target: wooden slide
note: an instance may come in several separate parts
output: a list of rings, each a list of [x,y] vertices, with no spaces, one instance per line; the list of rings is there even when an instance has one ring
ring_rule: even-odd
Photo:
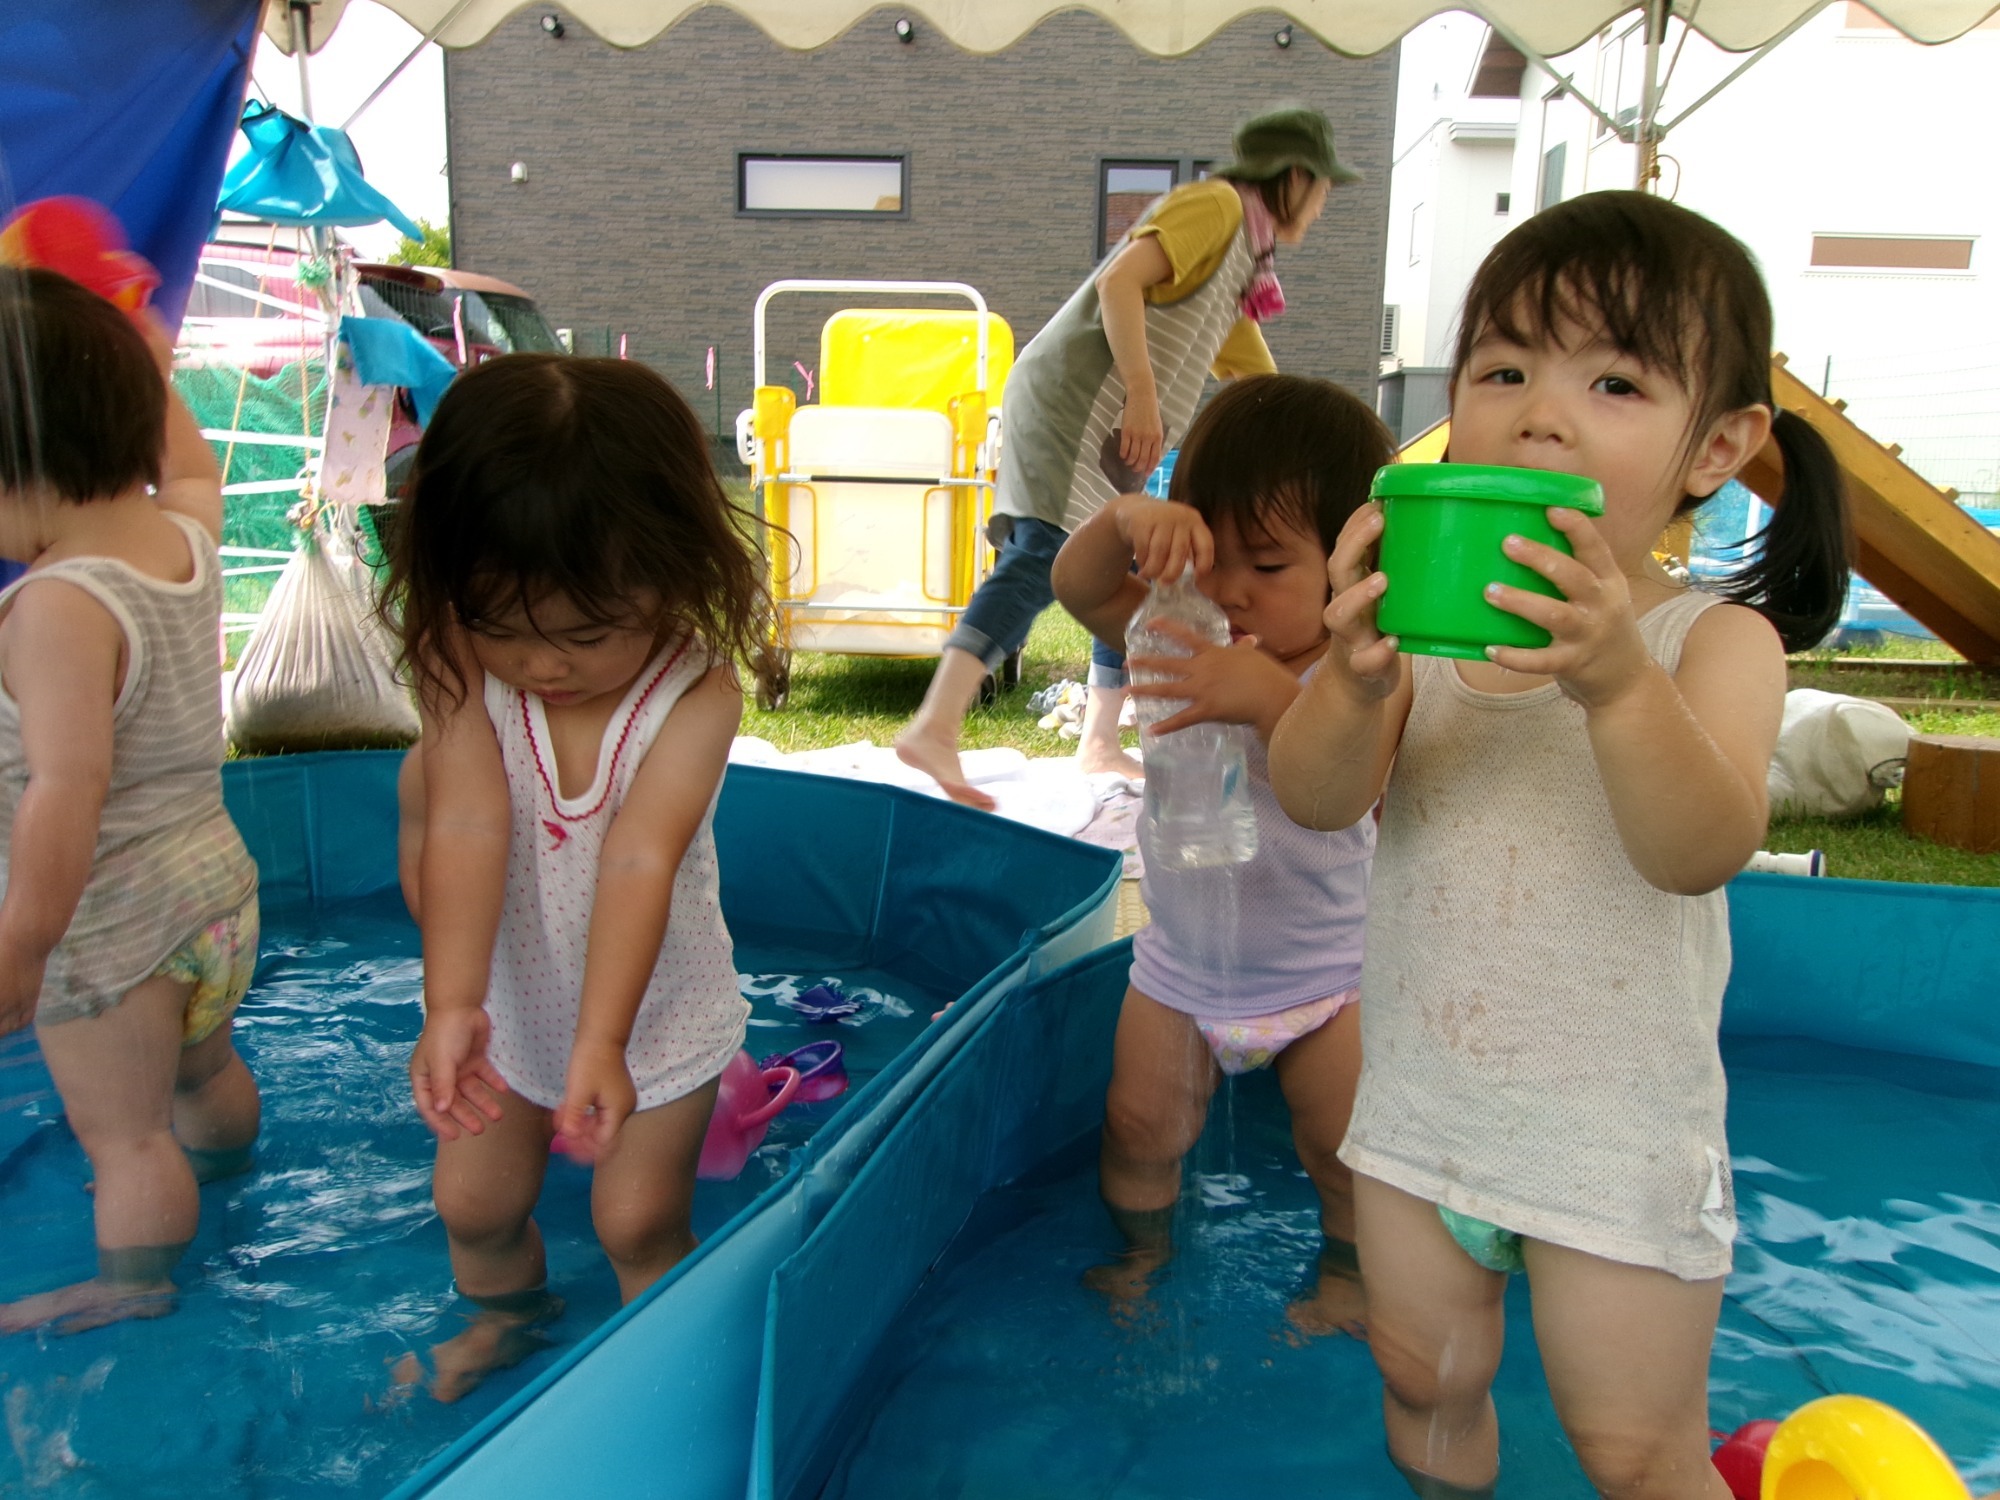
[[[1854,526],[1856,571],[1971,662],[2000,669],[2000,537],[1985,530],[1955,503],[1955,493],[1938,489],[1899,459],[1900,447],[1880,444],[1844,415],[1844,402],[1822,398],[1789,372],[1782,353],[1773,359],[1773,391],[1779,405],[1805,419],[1826,439],[1847,478]],[[1775,504],[1783,489],[1782,463],[1775,444],[1769,444],[1738,477],[1767,503]],[[1403,462],[1432,462],[1444,458],[1449,425],[1442,422],[1414,438],[1400,451]]]

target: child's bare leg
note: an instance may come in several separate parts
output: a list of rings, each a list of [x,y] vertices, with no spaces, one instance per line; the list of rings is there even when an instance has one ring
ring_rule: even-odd
[[[1336,1155],[1350,1118],[1361,1066],[1360,1007],[1351,1002],[1322,1026],[1291,1044],[1278,1057],[1274,1066],[1290,1111],[1295,1145],[1301,1161],[1319,1194],[1324,1242],[1315,1270],[1315,1290],[1288,1307],[1287,1316],[1299,1331],[1310,1336],[1340,1331],[1358,1337],[1365,1336],[1366,1306],[1354,1242],[1353,1173]]]
[[[230,1025],[224,1024],[201,1041],[182,1049],[175,1080],[172,1113],[173,1131],[188,1156],[198,1184],[248,1170],[252,1146],[260,1129],[261,1103],[256,1083],[233,1044]]]
[[[1085,773],[1113,773],[1137,780],[1144,776],[1143,765],[1124,748],[1120,735],[1119,721],[1127,695],[1123,687],[1100,687],[1092,685],[1085,700],[1077,752],[1078,767]]]
[[[424,832],[425,798],[422,758],[422,744],[420,740],[406,752],[400,767],[397,786],[399,814],[398,843],[397,853],[399,881],[406,906],[413,920],[420,921],[419,873]]]
[[[1128,1247],[1117,1259],[1084,1273],[1085,1284],[1106,1295],[1125,1301],[1144,1295],[1152,1274],[1171,1257],[1171,1216],[1179,1195],[1182,1161],[1199,1137],[1220,1070],[1193,1020],[1128,986],[1117,1027],[1100,1154],[1100,1192]]]
[[[514,1365],[548,1343],[538,1328],[560,1314],[563,1303],[546,1291],[546,1264],[541,1237],[531,1215],[544,1178],[552,1131],[549,1112],[511,1093],[500,1096],[501,1117],[479,1134],[439,1142],[434,1177],[434,1200],[447,1231],[453,1273],[460,1293],[481,1308],[464,1331],[430,1349],[435,1373],[428,1379],[431,1393],[442,1403],[459,1400],[493,1371]],[[426,1376],[414,1353],[397,1362],[392,1377],[400,1384],[418,1385]]]
[[[906,764],[932,777],[952,800],[989,810],[995,805],[992,797],[966,783],[957,751],[963,722],[987,674],[985,663],[971,652],[955,647],[946,647],[915,718],[894,741],[895,754]]]
[[[1433,1204],[1364,1175],[1354,1175],[1358,1260],[1367,1279],[1369,1344],[1384,1381],[1384,1415],[1390,1453],[1420,1496],[1489,1495],[1498,1470],[1498,1432],[1490,1389],[1503,1349],[1505,1275],[1480,1268],[1451,1237]]]
[[[1728,1488],[1710,1460],[1707,1415],[1707,1382],[1711,1347],[1724,1285],[1722,1279],[1688,1283],[1664,1271],[1619,1264],[1571,1249],[1530,1241],[1523,1246],[1532,1289],[1536,1334],[1555,1407],[1588,1478],[1606,1500],[1727,1500]]]
[[[126,1318],[160,1316],[173,1311],[175,1288],[170,1273],[196,1232],[199,1204],[194,1175],[171,1128],[174,1081],[181,1050],[182,1016],[193,988],[188,982],[154,977],[133,988],[116,1006],[93,1016],[38,1028],[38,1040],[73,1130],[90,1160],[95,1180],[94,1211],[99,1271],[92,1279],[0,1307],[0,1333],[47,1325],[66,1334]]]
[[[600,1242],[617,1275],[622,1302],[630,1302],[696,1248],[690,1216],[697,1164],[718,1088],[713,1079],[693,1093],[629,1116],[597,1167],[592,1188],[592,1220]]]

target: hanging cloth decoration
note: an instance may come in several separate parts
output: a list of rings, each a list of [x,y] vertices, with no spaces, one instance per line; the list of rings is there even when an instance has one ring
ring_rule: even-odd
[[[419,424],[427,427],[435,407],[459,370],[415,328],[399,319],[346,317],[340,323],[340,339],[351,349],[356,377],[363,385],[403,387],[410,392]]]
[[[422,227],[365,180],[359,157],[344,131],[332,126],[312,126],[271,106],[253,101],[244,108],[240,124],[250,148],[224,175],[216,212],[218,223],[223,210],[240,213],[269,223],[309,226],[350,226],[387,220],[411,238],[422,239]]]

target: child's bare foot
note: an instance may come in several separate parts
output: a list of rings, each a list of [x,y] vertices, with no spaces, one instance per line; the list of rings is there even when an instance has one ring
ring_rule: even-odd
[[[1132,1323],[1149,1305],[1149,1297],[1156,1274],[1170,1260],[1170,1251],[1152,1248],[1127,1250],[1105,1263],[1085,1269],[1080,1279],[1084,1286],[1104,1297],[1111,1316],[1120,1323]]]
[[[1287,1320],[1300,1338],[1312,1338],[1340,1332],[1358,1339],[1366,1339],[1366,1294],[1351,1242],[1328,1240],[1317,1261],[1314,1287],[1287,1306]]]
[[[1142,762],[1118,744],[1100,744],[1085,740],[1080,742],[1076,756],[1079,770],[1086,774],[1114,774],[1136,782],[1144,779],[1145,773]]]
[[[913,725],[895,740],[893,749],[903,763],[933,778],[951,800],[979,809],[991,811],[997,803],[990,795],[974,787],[965,780],[955,742],[921,732]]]
[[[69,1335],[128,1319],[161,1317],[175,1311],[177,1290],[170,1278],[146,1282],[113,1281],[95,1278],[0,1305],[0,1335],[43,1329],[58,1335]]]
[[[451,1404],[473,1391],[489,1374],[511,1367],[555,1342],[541,1327],[561,1316],[565,1304],[560,1298],[544,1294],[535,1306],[519,1309],[482,1308],[463,1332],[431,1348],[428,1377],[424,1361],[414,1352],[402,1356],[392,1367],[391,1378],[398,1386],[424,1386],[442,1404]]]

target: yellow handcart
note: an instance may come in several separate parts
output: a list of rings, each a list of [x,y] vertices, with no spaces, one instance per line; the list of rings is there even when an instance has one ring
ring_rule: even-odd
[[[771,533],[770,586],[778,610],[775,660],[758,674],[757,701],[765,709],[784,706],[793,651],[913,658],[938,655],[991,562],[985,535],[997,462],[999,394],[1013,359],[1012,330],[968,283],[923,281],[787,279],[767,285],[754,306],[754,405],[737,418],[737,443]],[[789,292],[873,297],[954,295],[971,302],[971,310],[846,308],[829,317],[822,330],[818,402],[801,406],[791,388],[766,382],[766,311],[773,298]]]

